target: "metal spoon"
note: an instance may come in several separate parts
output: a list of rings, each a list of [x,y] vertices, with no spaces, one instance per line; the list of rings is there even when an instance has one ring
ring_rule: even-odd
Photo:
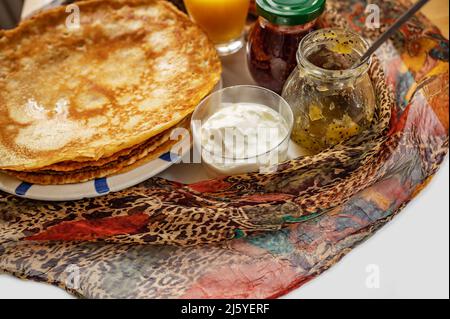
[[[415,15],[423,6],[429,2],[429,0],[420,0],[416,3],[399,18],[395,23],[376,40],[359,60],[357,64],[364,62],[385,42],[407,21]]]

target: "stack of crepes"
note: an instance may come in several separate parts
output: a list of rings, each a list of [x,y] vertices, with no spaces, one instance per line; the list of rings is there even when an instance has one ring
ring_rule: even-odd
[[[41,184],[57,184],[78,183],[123,172],[161,155],[169,150],[178,140],[170,138],[172,130],[178,127],[189,127],[189,118],[195,107],[220,81],[221,65],[213,45],[200,29],[170,3],[158,0],[94,0],[77,2],[79,10],[67,10],[63,7],[44,12],[24,22],[14,30],[0,32],[0,170],[27,182]]]

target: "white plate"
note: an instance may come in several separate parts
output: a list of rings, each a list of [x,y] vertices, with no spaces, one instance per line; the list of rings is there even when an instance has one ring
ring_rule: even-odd
[[[169,152],[154,160],[125,173],[89,181],[84,183],[61,185],[41,185],[26,183],[6,174],[0,173],[0,189],[8,193],[27,198],[40,200],[51,201],[78,200],[79,199],[99,196],[107,194],[111,192],[119,191],[138,184],[160,173],[178,161],[180,157]]]
[[[169,152],[160,156],[154,160],[125,173],[90,181],[83,183],[60,185],[40,185],[23,182],[16,178],[0,172],[0,190],[15,195],[26,198],[47,201],[59,201],[76,200],[100,196],[113,192],[119,191],[136,185],[148,179],[157,175],[165,170],[175,163],[179,162],[185,154],[181,154],[181,157],[175,154]],[[216,86],[213,91],[218,90],[222,88],[222,79]],[[180,143],[186,142],[183,139]],[[189,140],[189,137],[184,138]]]

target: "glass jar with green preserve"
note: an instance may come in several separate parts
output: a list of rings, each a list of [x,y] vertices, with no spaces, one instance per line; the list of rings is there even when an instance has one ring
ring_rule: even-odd
[[[317,29],[317,23],[318,19],[325,10],[326,0],[256,0],[256,11],[259,16],[250,33],[249,38],[247,52],[249,70],[253,78],[257,84],[276,92],[281,93],[285,81],[297,65],[296,58],[296,53],[301,39],[308,33]]]
[[[295,121],[292,135],[292,139],[312,154],[317,153],[357,134],[371,125],[376,104],[376,100],[371,80],[368,73],[371,59],[362,62],[358,61],[370,45],[360,36],[353,32],[341,29],[321,29],[306,36],[300,44],[297,54],[298,65],[286,82],[282,95],[290,105],[294,113]]]

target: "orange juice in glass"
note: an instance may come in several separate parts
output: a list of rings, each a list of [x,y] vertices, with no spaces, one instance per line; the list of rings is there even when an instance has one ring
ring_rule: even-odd
[[[243,33],[250,3],[250,0],[183,0],[190,16],[208,35],[215,44],[220,55],[228,55],[236,52],[244,45]]]

